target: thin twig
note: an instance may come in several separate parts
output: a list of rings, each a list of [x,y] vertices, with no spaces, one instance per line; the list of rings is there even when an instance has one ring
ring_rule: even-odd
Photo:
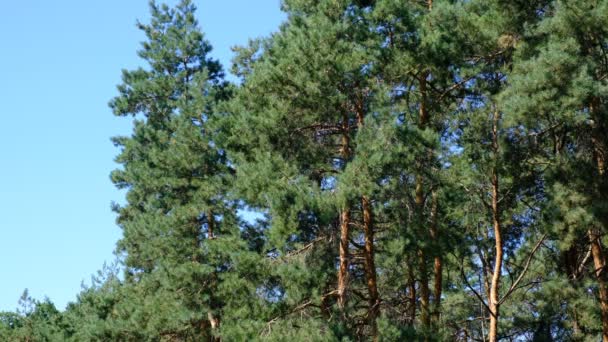
[[[531,263],[533,257],[536,252],[540,247],[548,234],[543,234],[539,241],[538,241],[529,255],[526,261],[524,268],[514,283],[513,282],[506,294],[499,301],[499,305],[503,303],[514,291],[525,275]]]
[[[492,311],[478,292],[472,287],[468,281],[464,272],[464,266],[462,262],[461,267],[461,272],[463,280],[467,286],[475,295],[479,300],[485,307],[491,315],[495,315],[494,314]]]

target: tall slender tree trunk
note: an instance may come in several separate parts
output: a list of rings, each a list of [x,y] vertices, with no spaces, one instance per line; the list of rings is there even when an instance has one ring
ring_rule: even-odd
[[[337,289],[338,301],[338,306],[342,309],[345,307],[347,299],[348,276],[349,262],[349,247],[350,213],[350,208],[348,204],[345,204],[340,213],[340,232],[339,255],[338,285]],[[349,128],[348,115],[345,111],[343,115],[342,130],[342,137],[341,156],[345,164],[350,156],[350,135]]]
[[[379,297],[376,278],[376,270],[374,256],[374,238],[372,209],[371,204],[367,196],[362,196],[362,205],[364,226],[365,244],[365,270],[367,281],[369,300],[369,320],[372,331],[373,340],[378,341],[378,335],[376,319],[379,311]]]
[[[433,293],[434,303],[433,312],[431,317],[433,323],[438,323],[440,316],[442,288],[442,266],[441,250],[438,244],[439,231],[438,230],[438,200],[436,191],[432,191],[431,223],[431,238],[435,244],[434,245],[435,252],[434,263],[434,286]]]
[[[419,264],[420,280],[420,304],[421,308],[420,312],[421,318],[421,322],[424,327],[430,327],[430,298],[429,279],[427,271],[426,258],[426,254],[423,248],[419,248],[418,253]]]
[[[376,319],[378,315],[380,301],[377,286],[377,279],[375,263],[374,237],[373,216],[373,210],[369,197],[363,195],[361,198],[361,205],[363,217],[363,227],[365,243],[364,248],[364,263],[369,299],[369,322],[372,332],[373,341],[378,341],[378,333]],[[360,130],[364,124],[364,105],[363,98],[360,98],[355,107],[358,129]]]
[[[209,322],[209,326],[211,327],[211,332],[213,336],[211,339],[214,342],[221,342],[221,338],[219,335],[220,321],[220,317],[213,314],[210,310],[207,314]],[[215,238],[215,225],[216,227],[215,217],[211,208],[207,213],[207,237],[210,241]],[[212,294],[211,304],[212,308],[216,306],[213,299],[215,296]],[[216,274],[213,274],[214,283],[217,279]]]
[[[215,334],[211,337],[211,341],[216,342],[221,342],[222,338],[218,335],[216,335],[219,330],[220,324],[220,320],[219,318],[214,316],[211,312],[208,312],[208,318],[210,325],[212,334]]]
[[[595,274],[598,284],[602,323],[602,342],[608,342],[608,290],[606,282],[606,274],[605,270],[606,262],[605,256],[602,249],[601,239],[602,235],[600,230],[594,229],[589,229],[588,234],[590,241],[593,260],[594,262]],[[592,139],[594,159],[595,159],[601,189],[604,181],[606,164],[605,155],[605,145],[602,140],[605,133],[602,128],[603,121],[599,114],[600,99],[596,97],[591,102],[590,107],[590,111],[594,123],[592,129]],[[603,225],[608,220],[601,220]],[[604,229],[608,228],[604,226]]]
[[[498,203],[499,185],[496,170],[494,170],[492,178],[492,204],[493,222],[495,245],[496,250],[494,268],[490,288],[489,309],[490,307],[490,329],[488,337],[490,342],[497,341],[499,310],[499,285],[501,277],[501,272],[503,257],[503,251],[502,234],[500,220],[500,215]]]
[[[591,229],[588,232],[588,233],[591,244],[592,253],[594,265],[594,273],[597,280],[599,291],[599,298],[601,311],[602,325],[602,342],[608,342],[608,291],[606,287],[605,266],[606,266],[605,257],[603,253],[600,238],[600,234]]]
[[[346,207],[342,209],[340,216],[340,234],[339,257],[338,287],[337,290],[339,307],[343,309],[346,304],[346,292],[348,284],[349,253],[349,236],[350,214],[350,209]]]
[[[419,247],[417,252],[418,256],[418,265],[420,276],[420,288],[421,322],[424,327],[430,328],[431,319],[430,318],[430,293],[426,262],[426,253],[423,248]],[[415,206],[417,223],[420,228],[418,229],[420,238],[424,238],[423,228],[424,224],[424,192],[423,188],[424,180],[420,171],[416,176],[415,197]],[[419,108],[419,117],[418,128],[422,130],[426,128],[429,120],[429,112],[427,106],[427,83],[428,71],[423,71],[418,79],[421,98]],[[433,0],[426,0],[428,11],[432,10],[433,4]]]
[[[490,288],[489,304],[490,314],[490,324],[488,338],[490,342],[496,342],[498,337],[499,305],[499,288],[501,277],[501,272],[503,260],[503,252],[502,231],[500,215],[499,200],[500,191],[499,186],[499,180],[497,166],[494,166],[492,172],[492,210],[494,234],[495,246],[495,257],[494,268]],[[492,134],[493,140],[493,147],[495,158],[497,160],[499,151],[498,138],[498,131],[499,113],[495,110],[493,118]]]
[[[409,301],[409,313],[411,325],[414,325],[415,320],[416,316],[417,303],[416,280],[414,275],[414,271],[412,267],[408,267],[408,279]]]
[[[427,258],[425,249],[419,246],[418,251],[420,282],[420,290],[421,320],[423,327],[430,328],[430,294],[426,260]],[[421,238],[425,238],[426,232],[424,228],[424,185],[424,179],[420,171],[416,178],[415,197],[415,202],[417,214],[417,218],[419,227],[419,234]],[[429,120],[429,115],[427,105],[427,82],[428,72],[423,72],[419,79],[421,98],[419,112],[419,121],[418,126],[421,130],[426,128]],[[422,162],[420,166],[422,167]]]

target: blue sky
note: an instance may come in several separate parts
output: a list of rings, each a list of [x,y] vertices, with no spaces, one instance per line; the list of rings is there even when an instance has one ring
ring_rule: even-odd
[[[118,152],[109,141],[110,136],[130,133],[130,119],[114,117],[106,104],[115,95],[121,69],[131,69],[144,64],[135,56],[144,35],[135,28],[135,20],[148,21],[147,0],[112,0],[96,1],[58,0],[3,1],[0,14],[0,153],[0,310],[15,310],[20,295],[26,287],[34,298],[43,299],[46,295],[61,309],[80,291],[82,281],[89,282],[90,276],[107,261],[112,262],[114,246],[121,233],[109,206],[112,201],[121,201],[124,195],[116,190],[109,180],[109,172],[116,167],[112,159]],[[276,30],[284,16],[280,11],[280,0],[196,0],[201,27],[214,47],[213,56],[220,59],[227,70],[232,56],[230,46],[245,44],[249,38],[267,35]]]

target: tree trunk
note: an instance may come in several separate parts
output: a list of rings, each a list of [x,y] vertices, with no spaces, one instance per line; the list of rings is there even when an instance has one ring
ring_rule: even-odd
[[[337,295],[338,293],[338,306],[343,309],[346,304],[346,292],[348,284],[349,253],[349,234],[350,214],[350,210],[347,208],[343,208],[340,217],[340,236],[339,257],[340,261],[339,265],[338,282]]]
[[[378,341],[378,336],[376,318],[379,312],[379,295],[377,287],[377,279],[375,263],[374,240],[373,211],[370,199],[364,195],[361,198],[361,205],[363,217],[363,226],[365,243],[364,248],[364,263],[369,299],[369,323],[372,331],[373,341]],[[357,125],[359,130],[364,126],[364,116],[365,112],[363,99],[361,96],[356,103],[355,108],[357,119]]]
[[[499,288],[501,277],[501,271],[503,259],[503,248],[499,202],[499,193],[500,195],[499,184],[498,171],[495,165],[492,172],[492,210],[494,234],[495,246],[495,260],[490,289],[489,305],[490,311],[490,325],[488,338],[490,342],[496,342],[498,337],[499,303]],[[499,151],[498,140],[498,129],[499,113],[495,111],[493,119],[492,135],[493,137],[493,147],[496,159]]]
[[[208,312],[207,317],[208,315],[209,324],[211,328],[211,332],[212,336],[211,341],[216,342],[220,342],[221,338],[219,335],[220,319],[218,316],[214,316],[212,312]],[[210,208],[207,213],[207,237],[210,241],[215,238],[215,225],[216,227],[215,217],[212,210]],[[212,295],[211,297],[212,303],[212,307],[217,308],[217,304],[213,299],[216,296]],[[215,273],[211,276],[214,280],[214,283],[217,282],[217,276]]]
[[[594,273],[598,282],[599,294],[602,322],[602,342],[608,342],[608,291],[606,287],[605,268],[605,257],[602,250],[600,239],[600,234],[589,229],[588,233],[591,244],[594,267]]]
[[[210,324],[211,328],[211,332],[213,335],[211,339],[214,342],[221,342],[221,337],[218,335],[216,335],[219,329],[220,324],[220,320],[219,318],[214,316],[211,312],[208,312],[208,317]]]
[[[365,244],[365,270],[367,281],[369,300],[369,321],[372,331],[373,341],[378,341],[378,334],[376,320],[379,310],[379,297],[376,279],[376,271],[374,257],[374,245],[373,216],[370,200],[366,196],[362,196],[362,205],[364,226]]]
[[[596,279],[597,279],[602,322],[602,342],[608,342],[608,291],[605,272],[606,260],[602,250],[601,238],[602,234],[600,230],[588,229],[588,235],[590,240]],[[600,193],[602,191],[605,174],[605,152],[605,145],[603,142],[603,137],[605,133],[602,128],[602,120],[598,112],[600,104],[600,99],[596,97],[591,102],[590,107],[590,111],[593,120],[592,135],[593,152],[599,178]],[[604,222],[607,220],[601,220]],[[607,227],[601,227],[606,229]]]
[[[493,273],[491,282],[489,303],[490,313],[490,329],[488,337],[490,342],[494,342],[497,341],[499,310],[499,287],[503,257],[503,252],[502,235],[499,215],[498,198],[499,190],[498,177],[495,169],[492,178],[492,203],[493,221],[495,244],[496,253]]]
[[[438,234],[439,236],[437,219],[438,211],[438,201],[437,194],[434,190],[432,194],[431,223],[431,238],[434,243],[435,254],[434,261],[434,288],[433,290],[434,306],[431,318],[432,318],[432,322],[436,324],[439,320],[440,316],[442,287],[442,262],[440,246],[438,244]]]
[[[338,287],[337,286],[338,306],[342,309],[345,307],[347,299],[348,276],[349,262],[349,240],[350,218],[350,209],[347,203],[342,209],[340,215],[340,233],[339,256]],[[343,113],[342,132],[342,137],[341,156],[345,165],[350,155],[350,141],[349,130],[348,113]]]
[[[420,290],[421,322],[424,327],[430,327],[430,304],[429,306],[430,298],[429,281],[427,272],[426,261],[426,255],[424,249],[420,248],[418,251],[419,262],[420,280]]]
[[[409,317],[412,327],[414,324],[416,316],[417,302],[416,285],[416,281],[414,275],[413,267],[409,266],[408,269],[408,278],[409,300]]]
[[[426,260],[426,252],[423,248],[419,248],[418,252],[420,280],[420,288],[421,320],[423,327],[430,328],[430,294]],[[422,240],[426,239],[426,232],[424,228],[424,192],[423,188],[424,180],[421,172],[416,176],[415,200],[419,230],[419,235]],[[421,98],[419,112],[419,119],[418,128],[422,130],[426,128],[429,120],[429,115],[427,105],[427,82],[428,72],[423,72],[419,79]]]

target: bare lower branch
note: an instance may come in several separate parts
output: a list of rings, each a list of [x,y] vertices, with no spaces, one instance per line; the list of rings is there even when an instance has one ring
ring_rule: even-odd
[[[516,280],[512,283],[510,287],[504,296],[499,301],[499,305],[501,304],[512,294],[527,272],[531,263],[533,257],[536,252],[540,247],[548,234],[543,234],[543,235],[536,244],[531,252],[528,257],[524,266],[524,268]]]
[[[464,267],[461,263],[461,273],[463,280],[465,284],[474,294],[483,305],[488,311],[491,315],[495,315],[478,292],[472,287],[468,281],[464,272]]]

